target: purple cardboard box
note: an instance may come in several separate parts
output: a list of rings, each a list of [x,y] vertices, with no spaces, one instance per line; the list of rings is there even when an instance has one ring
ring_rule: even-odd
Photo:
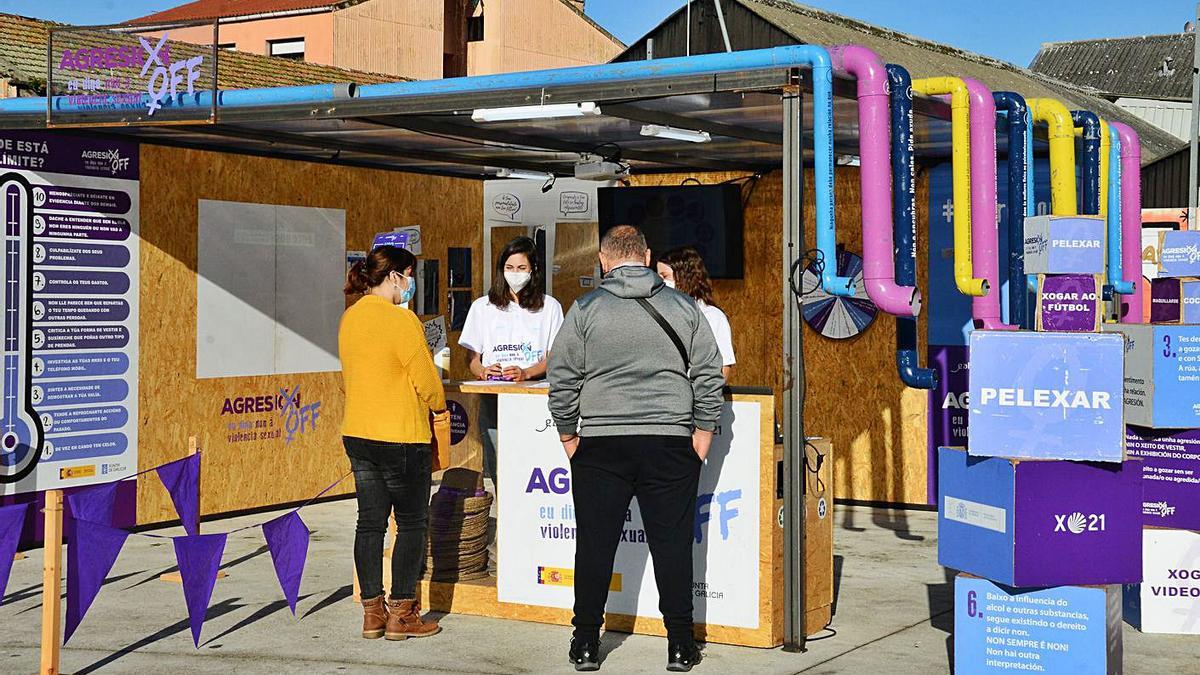
[[[1128,457],[1141,459],[1143,483],[1143,523],[1150,526],[1194,530],[1200,530],[1200,429],[1176,430],[1157,430],[1133,426],[1127,426]]]
[[[1063,275],[1039,275],[1035,321],[1035,328],[1040,331],[1085,332],[1098,332],[1100,328],[1102,303],[1102,280],[1096,275],[1067,274]]]
[[[1012,586],[1040,586],[1139,583],[1142,575],[1142,487],[1140,461],[1117,464],[970,457],[958,447],[939,449],[939,501],[938,558],[941,565]]]
[[[1200,279],[1192,278],[1158,278],[1151,280],[1151,297],[1150,322],[1155,323],[1172,323],[1193,324],[1200,323]]]

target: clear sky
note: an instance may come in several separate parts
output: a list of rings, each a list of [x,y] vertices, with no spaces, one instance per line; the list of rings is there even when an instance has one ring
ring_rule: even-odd
[[[1181,32],[1185,22],[1194,16],[1195,2],[1191,0],[1091,0],[1053,3],[1044,0],[806,0],[806,4],[907,33],[1027,66],[1043,42],[1079,39]],[[181,4],[187,0],[0,0],[0,11],[84,25],[117,22]],[[684,4],[684,0],[587,0],[587,13],[626,43],[632,42]],[[696,3],[707,3],[713,0],[692,0]]]

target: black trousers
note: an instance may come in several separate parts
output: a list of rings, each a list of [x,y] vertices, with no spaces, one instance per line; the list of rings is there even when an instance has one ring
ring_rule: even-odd
[[[690,437],[651,436],[585,437],[571,461],[573,499],[577,522],[574,588],[575,598],[573,623],[576,637],[591,640],[599,635],[614,565],[614,558],[625,524],[625,518],[632,496],[638,499],[660,599],[659,607],[670,640],[687,642],[693,640],[693,532],[698,484],[702,462],[693,450]]]
[[[397,528],[396,539],[392,554],[391,597],[395,599],[415,599],[418,582],[423,573],[427,553],[428,509],[430,500],[432,459],[431,448],[429,444],[402,444],[381,442],[343,436],[344,445],[354,473],[358,511],[354,545],[354,562],[360,585],[361,598],[370,599],[383,595],[382,576],[382,557],[389,516],[394,512]]]

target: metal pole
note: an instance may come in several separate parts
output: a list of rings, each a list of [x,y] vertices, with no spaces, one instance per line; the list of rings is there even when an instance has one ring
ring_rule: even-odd
[[[1198,187],[1198,136],[1200,136],[1200,50],[1196,43],[1196,32],[1200,26],[1200,2],[1196,3],[1195,21],[1192,25],[1193,47],[1193,75],[1192,79],[1190,139],[1188,197],[1188,223],[1189,229],[1197,229],[1196,214],[1198,197],[1197,193]]]
[[[727,52],[733,51],[731,45],[721,4],[721,0],[713,0],[726,51]]]
[[[798,298],[791,292],[792,263],[802,257],[805,251],[803,224],[803,122],[802,89],[794,87],[785,92],[784,105],[782,262],[783,286],[783,390],[784,524],[784,566],[785,608],[784,647],[785,651],[804,651],[807,632],[805,622],[805,438],[803,425],[804,385],[803,342],[803,322]]]

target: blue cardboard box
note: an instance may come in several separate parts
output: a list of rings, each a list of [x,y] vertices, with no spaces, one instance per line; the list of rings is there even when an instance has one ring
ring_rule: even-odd
[[[1122,418],[1122,341],[1118,336],[1095,333],[1080,333],[977,330],[971,333],[968,425],[969,445],[971,455],[1037,459],[1081,460],[1119,462],[1124,459],[1125,428]]]
[[[1118,674],[1122,672],[1121,590],[1120,586],[1063,586],[1048,588],[1012,588],[967,575],[959,575],[955,581],[954,662],[956,675],[966,675],[1035,672],[1052,674],[1067,673],[1094,675]]]
[[[1140,460],[1117,464],[971,457],[959,448],[940,448],[938,458],[938,564],[1013,586],[1037,586],[1135,583],[1141,580],[1142,482]]]
[[[1191,277],[1200,276],[1200,230],[1168,230],[1160,233],[1157,252],[1159,277]]]
[[[1159,429],[1200,428],[1200,325],[1105,324],[1101,329],[1107,332],[1122,333],[1125,338],[1125,363],[1124,396],[1125,419],[1128,424]]]
[[[1044,215],[1026,218],[1024,228],[1024,265],[1027,274],[1104,274],[1104,269],[1106,223],[1103,217],[1097,216],[1060,216]]]

